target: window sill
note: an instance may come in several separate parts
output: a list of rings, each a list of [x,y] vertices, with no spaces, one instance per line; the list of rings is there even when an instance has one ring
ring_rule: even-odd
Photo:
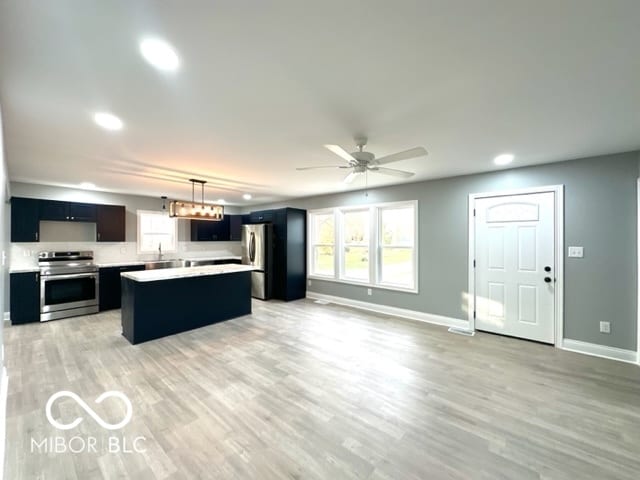
[[[371,288],[375,289],[397,291],[405,293],[418,294],[419,292],[417,288],[411,288],[382,284],[373,284],[365,282],[360,282],[352,280],[339,279],[332,277],[328,277],[317,275],[308,275],[308,280],[317,280],[338,283],[362,287],[367,288]]]

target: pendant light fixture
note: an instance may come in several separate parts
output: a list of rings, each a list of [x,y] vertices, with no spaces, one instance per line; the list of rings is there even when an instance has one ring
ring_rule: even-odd
[[[204,204],[204,186],[207,181],[195,179],[188,180],[192,183],[192,203],[172,200],[169,205],[169,216],[171,217],[188,219],[201,220],[219,221],[223,220],[224,214],[224,205]],[[195,185],[200,183],[201,189],[201,203],[195,202]]]

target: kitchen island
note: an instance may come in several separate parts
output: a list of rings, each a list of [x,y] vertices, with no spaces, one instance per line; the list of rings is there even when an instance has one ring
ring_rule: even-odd
[[[132,345],[212,324],[251,313],[251,272],[254,268],[250,266],[229,264],[128,272],[121,274],[122,296],[121,314],[122,318],[122,334]]]

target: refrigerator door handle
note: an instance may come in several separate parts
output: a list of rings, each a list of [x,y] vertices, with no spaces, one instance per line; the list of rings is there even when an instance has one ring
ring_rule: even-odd
[[[249,259],[252,264],[255,260],[255,233],[251,231],[250,235],[249,246]]]

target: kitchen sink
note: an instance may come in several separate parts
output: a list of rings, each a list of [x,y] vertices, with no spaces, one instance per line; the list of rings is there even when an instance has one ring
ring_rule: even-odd
[[[145,262],[145,270],[165,269],[169,268],[173,268],[188,267],[190,262],[187,260],[176,259],[174,260],[165,260],[151,261]]]

